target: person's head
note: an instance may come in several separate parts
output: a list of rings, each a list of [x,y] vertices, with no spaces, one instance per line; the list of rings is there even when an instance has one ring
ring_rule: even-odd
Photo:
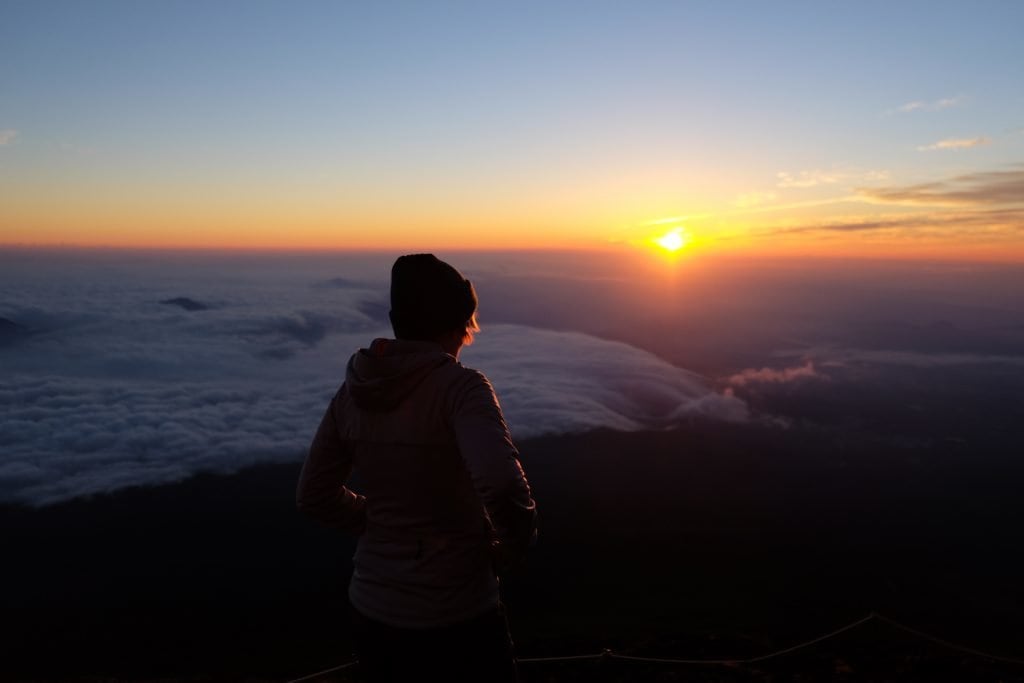
[[[396,339],[437,341],[450,353],[456,355],[463,344],[471,343],[473,332],[479,329],[476,321],[477,297],[472,284],[453,267],[431,254],[415,254],[398,257],[392,268],[390,297],[391,301],[390,318]]]

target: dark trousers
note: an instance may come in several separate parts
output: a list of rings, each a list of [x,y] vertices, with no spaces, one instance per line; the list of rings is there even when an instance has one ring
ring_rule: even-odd
[[[354,638],[362,676],[369,683],[440,680],[458,682],[514,683],[518,680],[510,635],[503,609],[499,607],[469,621],[445,627],[426,629],[405,629],[392,627],[373,620],[353,609]]]

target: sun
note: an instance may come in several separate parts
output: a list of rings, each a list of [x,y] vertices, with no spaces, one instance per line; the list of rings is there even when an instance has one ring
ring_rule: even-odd
[[[674,252],[678,251],[687,245],[690,240],[690,235],[682,227],[678,227],[661,236],[654,239],[655,244],[670,252]]]

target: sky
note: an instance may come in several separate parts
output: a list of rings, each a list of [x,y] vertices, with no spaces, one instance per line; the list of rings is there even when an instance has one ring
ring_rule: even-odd
[[[55,2],[4,2],[0,24],[0,245],[318,249],[614,249],[652,245],[651,239],[676,231],[691,252],[1024,261],[1024,42],[1019,40],[1024,8],[1020,2],[665,2],[625,3]]]

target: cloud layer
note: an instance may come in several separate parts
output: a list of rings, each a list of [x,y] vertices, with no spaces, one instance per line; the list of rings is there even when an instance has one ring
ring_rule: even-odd
[[[746,405],[734,397],[713,392],[698,375],[667,363],[651,353],[623,343],[605,340],[581,333],[552,331],[513,325],[499,325],[486,329],[477,342],[463,352],[463,363],[484,369],[494,384],[514,434],[524,436],[582,431],[602,427],[626,430],[669,427],[682,419],[701,416],[738,421],[747,419]]]
[[[361,277],[358,264],[319,273],[300,266],[291,271],[270,273],[236,264],[200,268],[169,264],[101,264],[43,268],[9,259],[0,270],[0,314],[16,331],[0,348],[0,502],[43,504],[129,486],[179,480],[199,471],[233,471],[253,463],[300,460],[329,398],[341,382],[348,355],[374,337],[389,334],[379,314],[386,309],[383,283]],[[494,383],[515,438],[606,428],[625,430],[668,427],[691,416],[745,420],[747,406],[734,396],[715,393],[701,378],[634,347],[578,333],[550,331],[529,326],[488,324],[462,360],[484,371]],[[203,303],[203,307],[166,304],[183,300]]]

